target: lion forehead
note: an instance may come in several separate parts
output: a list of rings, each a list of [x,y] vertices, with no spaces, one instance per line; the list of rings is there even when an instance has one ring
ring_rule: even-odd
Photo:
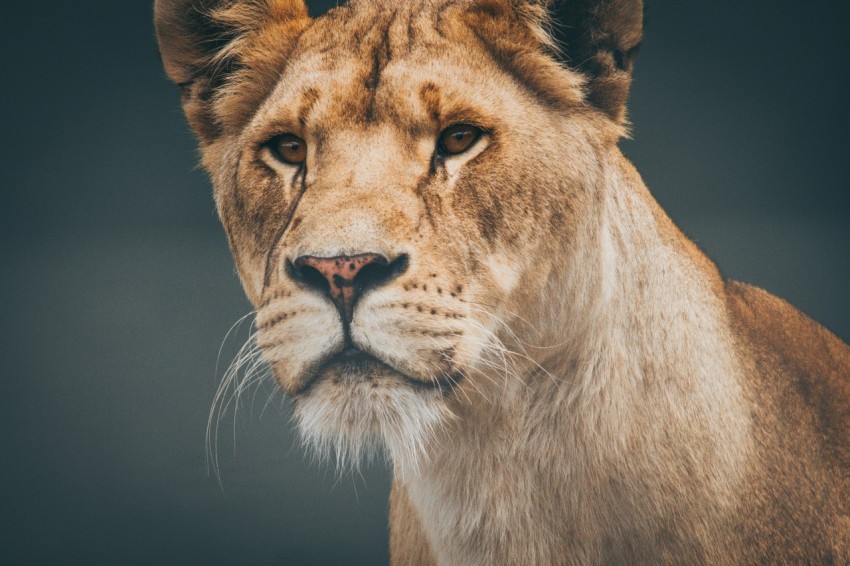
[[[463,18],[446,16],[429,3],[418,8],[410,4],[371,6],[367,3],[320,18],[304,33],[286,65],[277,75],[275,86],[256,114],[250,130],[285,117],[290,122],[320,129],[338,127],[365,128],[374,123],[392,124],[417,137],[434,134],[434,123],[450,121],[475,121],[480,116],[492,120],[523,122],[527,120],[530,98],[534,97],[526,82],[517,80],[506,65],[481,40]],[[557,71],[567,79],[561,94],[580,98],[581,76],[564,67]],[[459,10],[463,3],[449,3],[448,11]]]

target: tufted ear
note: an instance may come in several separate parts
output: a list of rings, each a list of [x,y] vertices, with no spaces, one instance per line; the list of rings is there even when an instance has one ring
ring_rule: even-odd
[[[631,83],[634,58],[642,38],[643,28],[643,0],[544,0],[556,20],[551,33],[558,44],[568,66],[582,71],[588,78],[588,98],[590,102],[605,112],[618,123],[625,122],[626,104]]]
[[[156,32],[163,64],[170,79],[181,87],[184,111],[191,126],[203,143],[209,143],[229,129],[244,123],[269,91],[273,88],[280,71],[300,34],[310,24],[305,0],[155,0],[154,8]]]

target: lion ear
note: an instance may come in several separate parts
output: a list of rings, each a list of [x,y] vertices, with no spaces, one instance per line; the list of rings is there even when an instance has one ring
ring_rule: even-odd
[[[273,86],[278,74],[297,38],[310,21],[304,0],[155,0],[154,15],[157,38],[164,67],[169,78],[181,87],[183,94],[183,108],[190,124],[203,143],[212,141],[232,126],[244,121]]]
[[[587,95],[590,102],[602,110],[618,123],[624,123],[626,115],[626,104],[631,83],[634,58],[642,39],[643,29],[643,0],[543,0],[555,20],[550,32],[558,45],[565,64],[580,71],[588,77]]]
[[[474,0],[469,13],[472,17],[470,24],[476,35],[484,41],[499,59],[521,74],[524,80],[542,92],[571,99],[573,86],[559,71],[556,62],[578,71],[585,77],[582,96],[591,104],[603,111],[618,124],[624,124],[626,117],[626,104],[632,76],[633,60],[642,38],[643,16],[643,0]]]

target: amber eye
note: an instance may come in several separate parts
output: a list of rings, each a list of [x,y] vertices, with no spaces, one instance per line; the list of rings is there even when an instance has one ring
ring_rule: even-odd
[[[307,153],[307,149],[306,142],[300,138],[292,134],[282,134],[269,141],[267,145],[275,156],[282,161],[288,164],[295,165],[300,165],[306,161]]]
[[[466,124],[455,124],[447,128],[440,134],[438,142],[438,153],[443,156],[449,156],[462,153],[467,150],[478,140],[483,131],[478,127]]]

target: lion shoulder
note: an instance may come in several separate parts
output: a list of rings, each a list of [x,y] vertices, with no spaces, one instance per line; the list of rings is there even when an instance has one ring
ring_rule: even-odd
[[[728,310],[733,327],[743,348],[754,363],[754,383],[771,389],[776,392],[775,398],[792,414],[801,410],[814,415],[814,423],[820,436],[841,467],[850,470],[850,347],[830,331],[785,301],[760,288],[730,280],[726,285]]]

